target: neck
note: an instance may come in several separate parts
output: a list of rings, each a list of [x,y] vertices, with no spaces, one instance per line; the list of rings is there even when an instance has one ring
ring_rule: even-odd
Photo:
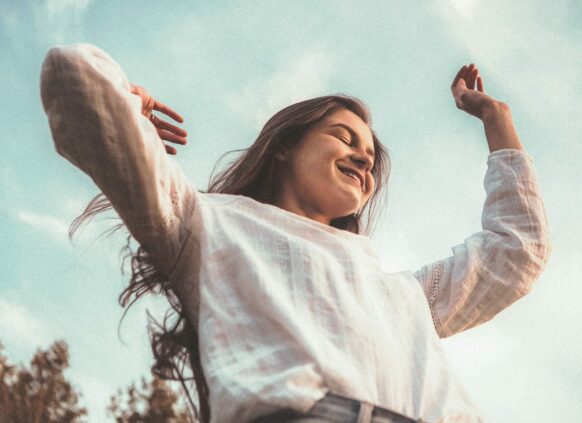
[[[325,215],[315,208],[309,206],[307,201],[301,201],[295,193],[287,190],[283,189],[278,199],[274,204],[275,205],[285,210],[310,219],[329,226],[331,222],[331,217]]]

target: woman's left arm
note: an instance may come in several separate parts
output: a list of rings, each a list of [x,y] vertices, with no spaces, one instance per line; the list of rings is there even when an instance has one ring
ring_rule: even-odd
[[[482,230],[467,238],[464,243],[453,247],[453,256],[421,267],[414,275],[420,282],[427,298],[436,330],[440,337],[446,337],[484,323],[529,292],[533,284],[544,269],[552,249],[545,210],[531,156],[524,151],[513,126],[508,107],[484,94],[483,84],[475,67],[471,66],[461,68],[451,88],[458,108],[483,120],[490,151],[484,184],[486,195],[482,216]],[[477,82],[477,91],[473,91]]]

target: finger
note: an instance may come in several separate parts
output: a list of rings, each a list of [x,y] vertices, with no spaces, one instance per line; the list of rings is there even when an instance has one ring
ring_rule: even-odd
[[[467,88],[471,88],[470,87],[471,74],[474,72],[475,66],[472,62],[467,68],[467,69],[464,75],[463,74],[463,78],[465,81]]]
[[[481,77],[479,76],[477,79],[477,88],[479,92],[485,93],[483,81]]]
[[[131,84],[130,82],[130,92],[134,94],[139,95],[141,96],[142,94],[147,92],[141,85],[135,84]]]
[[[471,84],[470,88],[473,89],[477,88],[476,87],[476,81],[479,76],[480,76],[479,71],[479,70],[476,66],[470,76]]]
[[[454,88],[462,77],[467,68],[467,66],[465,65],[463,65],[456,75],[452,83],[451,88]]]
[[[158,135],[159,135],[161,139],[174,143],[182,145],[186,145],[188,143],[187,142],[186,138],[175,134],[169,131],[158,129]]]
[[[472,63],[466,67],[465,71],[462,76],[463,83],[463,87],[465,88],[469,88],[471,74],[476,66]]]
[[[480,73],[478,69],[477,71],[474,78],[473,84],[475,89],[477,89],[477,81],[480,77]]]
[[[157,128],[166,130],[180,136],[186,137],[187,135],[187,131],[183,129],[168,122],[158,118],[153,115],[152,121]]]
[[[467,73],[465,77],[466,84],[468,89],[474,89],[474,84],[477,70],[474,64],[470,64]]]
[[[145,96],[141,95],[142,101],[142,106],[143,112],[147,114],[147,113],[151,114],[155,105],[155,100],[150,96]]]
[[[459,90],[463,90],[467,88],[465,79],[464,78],[460,78],[456,85],[454,86],[452,90],[453,92],[454,93]]]
[[[154,125],[158,129],[162,129],[173,133],[179,136],[183,137],[187,137],[187,131],[172,124],[159,118],[156,115],[152,114],[150,116],[150,120]]]
[[[138,85],[132,84],[130,88],[131,93],[140,97],[142,102],[142,113],[147,116],[151,111],[154,107],[155,101],[144,88]]]
[[[173,147],[168,145],[164,145],[165,149],[167,153],[168,154],[172,155],[176,155],[177,154],[177,150]]]
[[[155,101],[153,108],[153,109],[161,112],[172,118],[174,120],[180,123],[184,122],[183,121],[183,117],[168,106],[158,101]]]

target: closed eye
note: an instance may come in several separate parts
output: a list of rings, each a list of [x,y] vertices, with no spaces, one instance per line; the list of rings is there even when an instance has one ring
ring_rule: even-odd
[[[351,145],[347,139],[343,137],[340,136],[336,136],[336,137],[347,145]]]

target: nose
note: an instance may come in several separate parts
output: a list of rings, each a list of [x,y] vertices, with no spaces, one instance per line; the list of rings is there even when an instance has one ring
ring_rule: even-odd
[[[357,167],[365,171],[370,171],[373,165],[372,159],[367,155],[360,154],[356,154],[350,158],[355,163]]]

